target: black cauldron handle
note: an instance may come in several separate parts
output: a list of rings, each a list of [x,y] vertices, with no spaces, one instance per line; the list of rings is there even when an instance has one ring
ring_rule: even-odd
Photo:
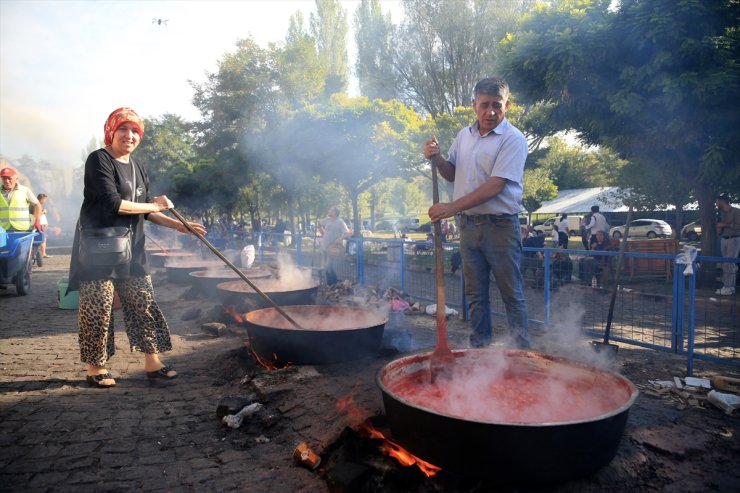
[[[191,233],[204,243],[208,248],[232,269],[257,293],[274,308],[281,315],[293,325],[296,329],[305,330],[280,307],[265,293],[258,288],[252,281],[217,249],[202,235],[198,232],[173,208],[169,210],[187,229]]]

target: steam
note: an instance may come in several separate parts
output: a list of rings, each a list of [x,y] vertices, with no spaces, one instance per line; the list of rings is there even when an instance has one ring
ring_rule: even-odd
[[[490,349],[469,351],[448,368],[449,372],[432,383],[428,371],[399,374],[399,378],[387,386],[392,392],[417,405],[448,415],[483,422],[533,424],[569,422],[597,417],[619,408],[630,399],[630,388],[615,375],[574,362],[553,360],[535,353]]]
[[[570,359],[583,362],[601,368],[610,368],[614,362],[606,352],[596,352],[590,344],[593,338],[584,334],[582,330],[582,323],[586,310],[584,305],[587,301],[579,291],[563,288],[558,293],[557,298],[551,306],[557,307],[552,315],[550,326],[546,328],[544,334],[536,340],[536,349],[549,354],[558,355]]]
[[[299,307],[295,310],[289,306],[283,308],[300,326],[307,330],[326,331],[359,329],[373,327],[384,323],[387,317],[382,313],[361,308],[332,306],[326,305],[318,305],[310,307]],[[257,324],[274,328],[294,330],[294,326],[274,309],[267,309],[261,312],[253,312],[248,315],[248,319]]]
[[[309,269],[302,269],[297,266],[290,254],[280,251],[277,256],[278,270],[278,275],[281,282],[289,286],[303,286],[308,287],[314,284],[312,277],[312,271]]]

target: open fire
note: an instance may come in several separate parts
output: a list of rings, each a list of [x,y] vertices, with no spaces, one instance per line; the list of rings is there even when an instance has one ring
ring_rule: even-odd
[[[386,437],[383,433],[373,426],[369,419],[359,422],[362,418],[363,413],[354,403],[354,397],[351,395],[337,401],[336,408],[339,412],[346,414],[350,417],[350,421],[356,424],[356,430],[358,434],[367,438],[381,440],[381,449],[384,454],[395,459],[404,466],[410,466],[415,465],[426,477],[430,478],[436,475],[441,469],[441,468],[423,460],[408,451],[398,444]]]
[[[276,353],[272,353],[272,358],[271,360],[265,357],[260,356],[254,349],[250,337],[244,341],[245,346],[254,357],[256,362],[268,371],[271,371],[290,366],[289,362],[283,365],[278,365],[278,356]],[[224,312],[232,318],[237,324],[243,324],[246,319],[246,313],[242,314],[237,312],[233,305],[229,305],[224,307]]]

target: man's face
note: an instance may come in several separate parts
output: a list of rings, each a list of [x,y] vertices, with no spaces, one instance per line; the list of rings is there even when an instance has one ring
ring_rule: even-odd
[[[721,210],[726,210],[726,208],[729,208],[729,203],[721,199],[716,199],[715,202],[716,206]]]
[[[13,175],[11,176],[3,176],[2,179],[3,188],[6,190],[10,190],[14,189],[17,183],[17,175]]]
[[[509,101],[504,99],[500,96],[492,96],[483,94],[478,96],[473,100],[472,105],[477,117],[481,133],[486,133],[497,127],[504,118],[509,105]]]

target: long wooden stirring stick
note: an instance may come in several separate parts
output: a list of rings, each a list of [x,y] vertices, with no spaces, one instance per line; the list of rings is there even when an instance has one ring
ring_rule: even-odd
[[[305,329],[301,326],[280,307],[265,293],[258,288],[248,277],[229,260],[204,237],[198,232],[173,208],[169,210],[188,230],[200,240],[215,254],[233,270],[257,293],[266,301],[276,309],[276,311],[292,324],[295,328],[303,330]]]
[[[433,222],[436,280],[436,298],[437,308],[436,312],[437,338],[436,346],[430,357],[430,370],[432,384],[441,375],[450,371],[450,364],[454,363],[454,355],[448,346],[447,337],[445,286],[442,242],[441,220]],[[437,204],[439,200],[438,176],[436,167],[432,162],[433,203]]]

